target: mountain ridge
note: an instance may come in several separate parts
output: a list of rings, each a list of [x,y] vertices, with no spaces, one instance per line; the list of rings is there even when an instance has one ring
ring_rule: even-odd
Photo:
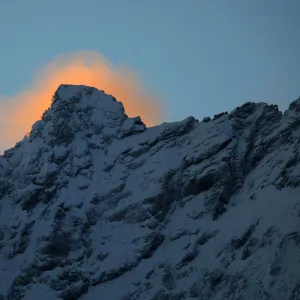
[[[125,114],[123,105],[111,96],[94,88],[82,86],[61,85],[55,94],[51,106],[33,126],[30,134],[0,157],[0,276],[6,278],[0,284],[0,292],[4,299],[99,299],[172,299],[300,299],[300,276],[299,189],[300,179],[299,154],[300,98],[292,102],[283,114],[276,105],[248,102],[229,113],[216,114],[213,119],[205,118],[200,122],[191,116],[182,121],[147,128],[139,117],[130,118]]]

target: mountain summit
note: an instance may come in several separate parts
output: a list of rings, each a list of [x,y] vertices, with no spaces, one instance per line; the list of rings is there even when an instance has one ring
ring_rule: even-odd
[[[56,92],[51,106],[33,126],[30,134],[0,157],[0,296],[2,300],[51,300],[55,299],[74,300],[116,300],[143,299],[147,300],[196,299],[206,300],[241,299],[300,299],[300,233],[299,229],[300,205],[300,98],[290,104],[289,109],[282,114],[276,105],[249,102],[229,113],[222,113],[199,121],[192,117],[179,122],[167,123],[147,129],[140,118],[130,118],[125,114],[123,105],[114,98],[94,88],[83,86],[61,85]]]

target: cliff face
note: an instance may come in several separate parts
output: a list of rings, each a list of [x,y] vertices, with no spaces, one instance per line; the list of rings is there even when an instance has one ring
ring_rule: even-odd
[[[122,104],[103,92],[90,87],[61,85],[55,94],[51,108],[44,113],[42,120],[35,123],[30,134],[0,157],[0,291],[3,299],[52,299],[116,300],[137,299],[215,299],[300,299],[300,164],[299,149],[300,127],[300,99],[293,102],[283,115],[276,106],[259,103],[247,103],[228,114],[216,115],[213,121],[207,118],[200,122],[191,117],[179,122],[147,128],[139,118],[128,118],[125,114]]]

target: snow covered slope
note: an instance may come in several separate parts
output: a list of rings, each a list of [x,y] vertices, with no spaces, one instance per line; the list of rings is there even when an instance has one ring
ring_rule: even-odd
[[[90,87],[61,85],[55,94],[51,108],[46,111],[41,120],[34,124],[30,135],[0,157],[0,295],[0,299],[51,300],[55,299],[112,300],[231,299],[300,299],[300,158],[299,154],[300,122],[300,99],[293,102],[283,115],[276,106],[263,103],[247,103],[231,112],[217,115],[212,120],[205,118],[201,123],[192,117],[176,123],[167,123],[147,129],[140,118],[128,118],[125,114],[122,104],[103,92]]]

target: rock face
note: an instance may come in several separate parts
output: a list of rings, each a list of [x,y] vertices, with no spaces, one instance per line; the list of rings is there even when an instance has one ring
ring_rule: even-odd
[[[215,115],[213,119],[205,118],[201,123],[192,117],[176,123],[167,123],[147,129],[140,118],[127,118],[121,103],[103,92],[90,87],[61,85],[54,96],[52,106],[45,112],[41,120],[35,123],[30,134],[0,157],[0,299],[52,300],[57,299],[107,300],[232,299],[300,299],[300,98],[292,103],[283,115],[276,105],[261,103],[247,103],[231,112]]]

